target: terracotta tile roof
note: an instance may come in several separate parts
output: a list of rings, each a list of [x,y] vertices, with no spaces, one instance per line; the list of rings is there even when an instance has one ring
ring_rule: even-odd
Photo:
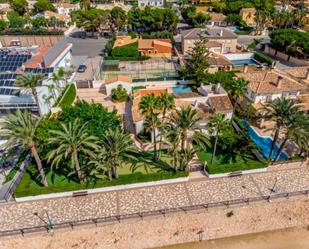
[[[299,105],[301,106],[301,110],[304,111],[309,111],[309,93],[301,95],[299,97],[299,103],[300,101]]]
[[[110,84],[120,81],[130,83],[132,83],[132,78],[130,76],[118,75],[119,76],[112,77],[105,80],[105,84]]]
[[[176,99],[187,98],[191,98],[200,97],[201,95],[195,92],[191,92],[189,93],[182,93],[174,94]]]
[[[39,46],[39,48],[37,52],[25,65],[26,68],[36,68],[42,66],[43,60],[44,55],[53,47],[50,46]]]
[[[141,97],[152,94],[157,97],[162,95],[164,92],[168,92],[170,91],[166,88],[160,88],[158,89],[141,89],[137,92]]]
[[[138,49],[154,49],[154,47],[156,44],[162,46],[169,47],[167,48],[172,48],[172,46],[169,39],[139,39],[138,42]]]
[[[208,14],[210,15],[212,21],[218,22],[223,21],[227,20],[226,19],[226,16],[224,14],[220,13],[215,13],[213,12]]]
[[[208,101],[210,105],[210,106],[214,108],[215,112],[221,112],[225,113],[228,112],[232,112],[233,108],[232,104],[228,96],[213,96],[209,97]]]
[[[307,76],[309,72],[309,66],[304,66],[302,67],[294,67],[286,69],[283,69],[282,72],[287,74],[293,78],[297,80],[300,80],[306,83],[307,84],[309,84],[309,77],[307,80]]]
[[[265,71],[245,73],[237,73],[236,76],[239,77],[244,78],[244,79],[249,81],[249,89],[253,92],[263,94],[273,94],[278,93],[298,91],[305,90],[305,87],[301,84],[289,77],[283,74],[281,74],[277,71],[275,70],[271,70],[273,71]],[[281,81],[280,85],[277,84],[279,77],[281,77]]]
[[[176,108],[189,107],[189,106],[192,107],[195,105],[195,101],[187,101],[180,99],[175,99],[175,104]]]
[[[232,65],[232,62],[228,60],[228,59],[223,56],[217,55],[213,55],[208,58],[208,61],[210,65],[221,66]]]

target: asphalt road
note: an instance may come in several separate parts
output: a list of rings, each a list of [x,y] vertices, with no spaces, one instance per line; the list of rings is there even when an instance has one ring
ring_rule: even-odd
[[[107,40],[106,38],[100,38],[96,39],[90,38],[84,39],[69,37],[67,39],[68,42],[73,44],[72,51],[72,55],[75,56],[86,55],[90,57],[93,57],[102,53],[102,51],[105,47]]]

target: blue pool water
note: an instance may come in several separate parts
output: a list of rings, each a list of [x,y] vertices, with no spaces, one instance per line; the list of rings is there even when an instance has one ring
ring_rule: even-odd
[[[259,136],[249,124],[246,120],[242,120],[243,125],[248,129],[248,134],[249,136],[254,142],[262,152],[266,159],[267,157],[267,160],[269,156],[272,143],[272,139],[268,137],[263,137]],[[279,159],[282,160],[286,160],[288,159],[288,155],[284,152],[283,151],[280,155]],[[279,149],[277,145],[276,144],[273,154],[273,159],[275,159]]]
[[[255,61],[256,60],[250,59],[247,59],[243,60],[232,60],[232,64],[235,66],[242,66],[246,64],[249,65],[258,65],[260,64]]]
[[[172,90],[174,94],[190,93],[192,92],[191,88],[186,86],[175,86],[177,87],[172,87]]]

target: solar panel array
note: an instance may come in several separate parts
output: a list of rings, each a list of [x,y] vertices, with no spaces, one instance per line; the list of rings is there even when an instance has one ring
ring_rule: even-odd
[[[0,56],[0,71],[10,71],[14,72],[15,71],[31,58],[31,54],[7,54],[9,53],[5,51],[1,51]]]
[[[0,88],[0,95],[18,95],[20,94],[20,90],[18,89],[4,88]]]
[[[25,72],[38,73],[40,73],[44,75],[44,76],[48,76],[51,72],[52,74],[54,70],[54,68],[25,68]]]
[[[9,73],[7,74],[0,74],[0,80],[8,80],[12,79],[12,80],[16,79],[17,75],[16,73]]]
[[[14,85],[14,81],[10,80],[0,80],[0,87],[7,86],[13,87],[12,86]]]

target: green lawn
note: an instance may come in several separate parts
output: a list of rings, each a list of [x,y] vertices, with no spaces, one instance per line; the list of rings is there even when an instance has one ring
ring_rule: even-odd
[[[229,154],[225,153],[220,153],[220,151],[217,151],[213,164],[210,163],[211,161],[212,152],[209,148],[207,151],[201,150],[197,150],[197,155],[200,161],[204,164],[205,161],[207,161],[207,172],[210,174],[226,173],[230,172],[234,172],[253,169],[262,168],[266,167],[267,165],[265,161],[260,161],[251,153],[246,154],[241,156],[236,159]]]
[[[61,174],[57,172],[48,172],[47,175],[48,187],[42,187],[39,182],[39,176],[35,165],[30,165],[24,175],[15,192],[15,196],[18,197],[29,196],[43,194],[60,192],[71,191],[82,189],[87,189],[111,186],[134,183],[151,181],[174,178],[186,176],[185,172],[175,172],[171,167],[171,157],[166,154],[162,154],[161,161],[155,163],[152,159],[152,153],[147,152],[139,154],[138,163],[132,166],[128,164],[122,167],[119,172],[119,179],[111,181],[107,180],[106,178],[97,180],[84,185],[79,184],[73,177],[69,177],[65,174]]]

